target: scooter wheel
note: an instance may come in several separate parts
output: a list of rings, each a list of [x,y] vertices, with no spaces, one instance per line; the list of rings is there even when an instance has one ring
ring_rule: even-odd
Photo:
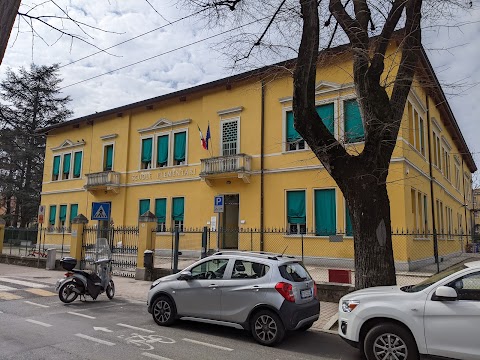
[[[110,280],[107,286],[106,290],[106,294],[107,296],[110,300],[113,299],[113,298],[115,294],[115,286],[113,280]]]
[[[76,285],[72,282],[68,282],[64,284],[63,284],[59,290],[59,296],[60,300],[64,303],[70,303],[74,301],[77,297],[78,296],[77,292],[76,292],[72,290],[76,288]]]

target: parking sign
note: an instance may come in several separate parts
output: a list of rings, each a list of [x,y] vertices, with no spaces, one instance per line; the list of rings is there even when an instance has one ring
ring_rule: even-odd
[[[219,195],[214,197],[214,212],[217,213],[223,213],[224,211],[224,197],[223,195]]]

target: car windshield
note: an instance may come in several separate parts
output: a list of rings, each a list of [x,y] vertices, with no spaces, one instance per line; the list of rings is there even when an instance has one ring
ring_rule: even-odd
[[[435,274],[423,281],[416,285],[405,286],[401,288],[402,291],[407,292],[418,292],[423,290],[435,283],[449,276],[456,272],[467,268],[465,265],[455,266],[456,267],[449,268],[437,274]]]

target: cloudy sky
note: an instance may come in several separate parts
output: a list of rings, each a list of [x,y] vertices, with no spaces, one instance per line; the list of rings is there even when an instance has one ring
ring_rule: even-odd
[[[32,39],[32,31],[26,19],[18,19],[12,32],[7,50],[0,68],[0,79],[4,78],[5,70],[9,67],[15,70],[32,62],[48,65],[59,62],[63,91],[73,99],[71,106],[77,117],[157,96],[234,74],[258,65],[263,65],[295,56],[294,52],[286,50],[277,55],[264,58],[253,57],[249,64],[235,67],[231,58],[225,55],[229,49],[218,45],[223,43],[228,44],[228,39],[242,31],[263,28],[261,23],[222,34],[225,30],[235,28],[239,23],[222,28],[209,27],[196,16],[175,22],[191,14],[194,10],[178,5],[178,0],[70,0],[42,1],[22,0],[20,11],[34,15],[62,15],[60,8],[67,11],[70,17],[105,31],[96,30],[87,26],[82,27],[87,34],[67,20],[49,22],[77,35],[102,50],[150,31],[150,33],[104,52],[93,55],[98,49],[82,41],[64,36],[59,38],[59,33],[38,22],[33,22],[35,35]],[[460,12],[425,28],[423,35],[424,46],[446,93],[457,120],[478,165],[480,165],[480,124],[480,5],[478,0],[474,0],[474,8],[466,12]]]

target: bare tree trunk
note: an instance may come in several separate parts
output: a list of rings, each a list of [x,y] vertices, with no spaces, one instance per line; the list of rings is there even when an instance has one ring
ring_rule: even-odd
[[[15,20],[21,1],[22,0],[0,0],[0,64],[2,62],[12,28],[14,24]]]

